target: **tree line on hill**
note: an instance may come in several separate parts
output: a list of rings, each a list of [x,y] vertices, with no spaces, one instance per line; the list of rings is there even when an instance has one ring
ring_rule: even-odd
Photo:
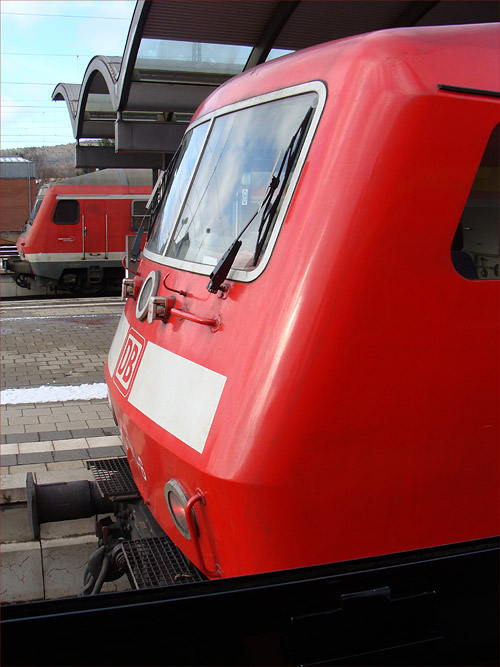
[[[1,156],[6,156],[13,155],[20,156],[35,163],[36,167],[36,174],[37,186],[39,187],[53,180],[75,176],[95,170],[93,169],[75,169],[75,143],[53,146],[31,147],[8,149],[0,150]]]

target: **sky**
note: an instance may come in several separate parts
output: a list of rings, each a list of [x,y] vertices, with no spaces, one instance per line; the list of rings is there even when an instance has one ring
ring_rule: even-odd
[[[0,148],[7,149],[65,144],[75,142],[65,101],[52,102],[51,96],[57,83],[81,83],[88,64],[95,55],[122,56],[136,0],[47,0],[43,1],[0,0],[1,22],[0,83],[1,96],[0,119]]]

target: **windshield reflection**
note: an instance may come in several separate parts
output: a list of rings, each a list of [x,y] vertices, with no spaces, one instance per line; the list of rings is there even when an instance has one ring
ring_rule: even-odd
[[[148,245],[148,249],[173,258],[215,267],[221,256],[241,233],[242,244],[232,268],[248,270],[254,268],[254,260],[259,228],[259,217],[242,233],[245,227],[261,206],[274,171],[283,159],[291,140],[303,121],[307,111],[317,105],[317,93],[306,93],[242,109],[216,117],[192,182],[187,181],[194,170],[199,151],[206,134],[208,123],[197,127],[187,136],[171,188]],[[271,224],[275,223],[278,213],[277,209]]]

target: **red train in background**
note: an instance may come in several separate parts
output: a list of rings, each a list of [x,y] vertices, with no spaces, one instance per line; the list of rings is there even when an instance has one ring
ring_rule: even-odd
[[[70,291],[80,294],[94,294],[103,290],[119,290],[124,273],[122,261],[126,251],[126,237],[135,235],[142,220],[148,216],[146,205],[152,189],[152,170],[134,169],[108,169],[57,181],[42,187],[37,197],[33,211],[17,243],[20,259],[9,259],[8,269],[14,273],[14,279],[19,286],[26,288],[47,286],[56,291]]]

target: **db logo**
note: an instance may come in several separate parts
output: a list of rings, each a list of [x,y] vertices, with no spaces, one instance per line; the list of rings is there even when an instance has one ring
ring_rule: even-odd
[[[122,349],[114,374],[113,379],[120,392],[126,397],[129,393],[137,372],[145,347],[145,339],[132,329],[130,329]]]

